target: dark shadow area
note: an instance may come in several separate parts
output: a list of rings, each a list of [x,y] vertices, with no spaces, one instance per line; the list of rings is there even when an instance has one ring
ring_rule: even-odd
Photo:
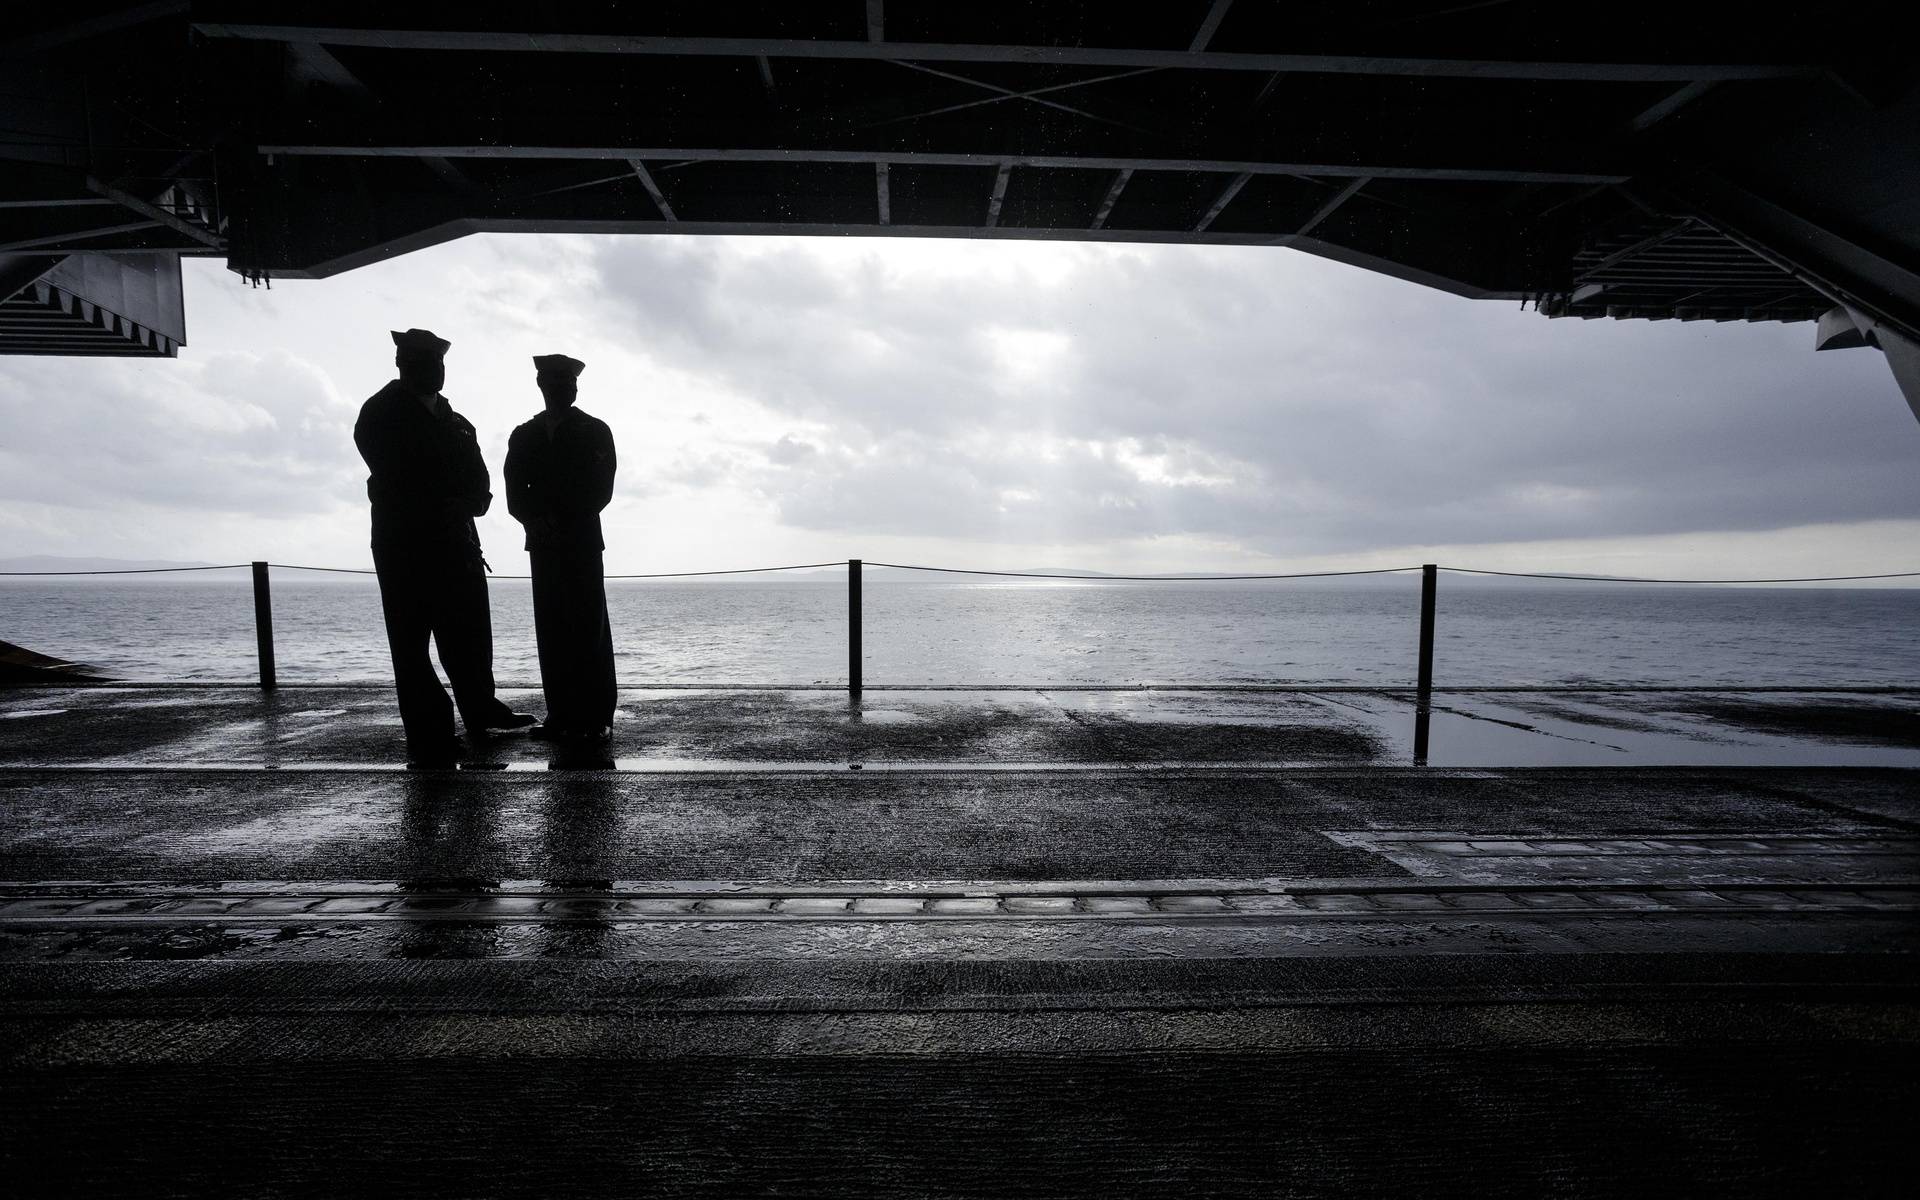
[[[0,641],[0,687],[49,683],[82,682],[104,682],[108,677],[87,666],[43,655],[6,641]]]
[[[588,776],[548,793],[542,826],[548,890],[578,897],[560,902],[564,918],[539,926],[537,956],[561,959],[593,959],[606,957],[612,922],[602,901],[613,893],[614,881],[608,866],[618,860],[623,827],[619,811],[620,796],[608,778]]]
[[[1695,698],[1672,710],[1767,734],[1849,743],[1920,748],[1920,699],[1903,703],[1862,704],[1826,699],[1809,702],[1786,703],[1758,700],[1720,700]]]
[[[535,1038],[520,1057],[454,1061],[411,1054],[380,1062],[246,1063],[164,1066],[15,1074],[0,1086],[12,1174],[62,1194],[377,1194],[390,1196],[741,1195],[1115,1197],[1183,1195],[1507,1196],[1576,1195],[1906,1196],[1890,1150],[1906,1142],[1919,1058],[1912,1043],[1812,1032],[1811,1044],[1655,1034],[1654,1044],[1367,1044],[1411,1019],[1363,1009],[1359,1018],[1315,1020],[1321,1034],[1292,1049],[1112,1054],[943,1052],[908,1037],[893,1054],[748,1057],[729,1052],[720,1029],[706,1054],[660,1057],[641,1049],[562,1062],[544,1056]],[[1463,1039],[1485,1009],[1421,1014]],[[1559,1017],[1563,1031],[1609,1013],[1576,1009]],[[1614,1015],[1668,1025],[1656,1009]],[[113,1154],[98,1153],[98,1129],[113,1129]]]

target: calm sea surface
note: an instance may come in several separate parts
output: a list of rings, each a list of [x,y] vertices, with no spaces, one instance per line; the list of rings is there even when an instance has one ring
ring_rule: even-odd
[[[1414,677],[1419,583],[1416,575],[1373,585],[869,582],[865,590],[866,673],[868,685],[966,683],[1292,682],[1407,685]],[[1435,678],[1442,684],[1639,683],[1688,684],[1920,684],[1920,590],[1670,588],[1638,585],[1485,586],[1441,577]],[[846,678],[846,593],[840,582],[756,583],[615,581],[607,587],[622,682],[836,683]],[[0,580],[0,639],[136,680],[248,680],[256,672],[251,591],[245,577],[179,579]],[[376,588],[370,580],[309,581],[276,572],[273,593],[279,676],[283,682],[386,681],[391,678]],[[503,685],[537,685],[529,590],[524,580],[492,582],[496,675]]]

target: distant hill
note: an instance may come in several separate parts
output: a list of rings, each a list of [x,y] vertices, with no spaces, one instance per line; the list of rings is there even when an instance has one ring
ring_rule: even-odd
[[[142,570],[212,566],[216,564],[197,561],[162,560],[136,560],[94,557],[73,557],[41,555],[0,559],[0,572],[64,572]]]

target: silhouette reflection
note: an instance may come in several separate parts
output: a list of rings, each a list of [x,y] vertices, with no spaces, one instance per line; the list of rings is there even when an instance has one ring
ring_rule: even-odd
[[[589,741],[550,742],[548,765],[550,771],[571,772],[613,771],[616,765],[611,755],[610,747],[606,743]]]
[[[604,957],[613,924],[613,865],[619,829],[619,801],[615,780],[602,774],[556,781],[548,790],[543,817],[542,859],[548,876],[544,881],[547,892],[557,894],[547,920],[541,924],[533,953],[549,957],[580,958]]]
[[[402,810],[398,891],[411,899],[416,909],[425,904],[424,919],[398,920],[395,955],[404,958],[472,958],[497,956],[501,950],[500,926],[484,921],[462,922],[456,916],[464,911],[485,912],[486,897],[498,894],[501,882],[497,872],[502,854],[495,805],[478,796],[455,775],[406,776]],[[434,915],[435,900],[445,904],[441,915]]]
[[[1423,690],[1418,693],[1415,708],[1415,721],[1413,745],[1413,761],[1416,766],[1427,766],[1429,751],[1430,717],[1430,692]]]

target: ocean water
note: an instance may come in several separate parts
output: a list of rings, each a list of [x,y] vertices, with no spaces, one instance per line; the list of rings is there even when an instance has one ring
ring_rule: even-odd
[[[1415,676],[1419,579],[1413,574],[1370,583],[1246,583],[868,582],[863,592],[866,683],[927,684],[1325,683],[1406,686]],[[1611,683],[1689,685],[1920,685],[1920,589],[1698,588],[1566,583],[1491,586],[1442,575],[1437,609],[1436,682],[1446,686]],[[847,675],[847,598],[842,582],[614,581],[607,588],[622,683],[841,683]],[[246,681],[257,677],[251,588],[241,571],[230,575],[0,581],[0,639],[134,680]],[[272,605],[281,682],[386,682],[391,678],[376,586],[366,578],[314,579],[276,570]],[[530,594],[525,580],[491,582],[496,676],[502,685],[538,685]]]

